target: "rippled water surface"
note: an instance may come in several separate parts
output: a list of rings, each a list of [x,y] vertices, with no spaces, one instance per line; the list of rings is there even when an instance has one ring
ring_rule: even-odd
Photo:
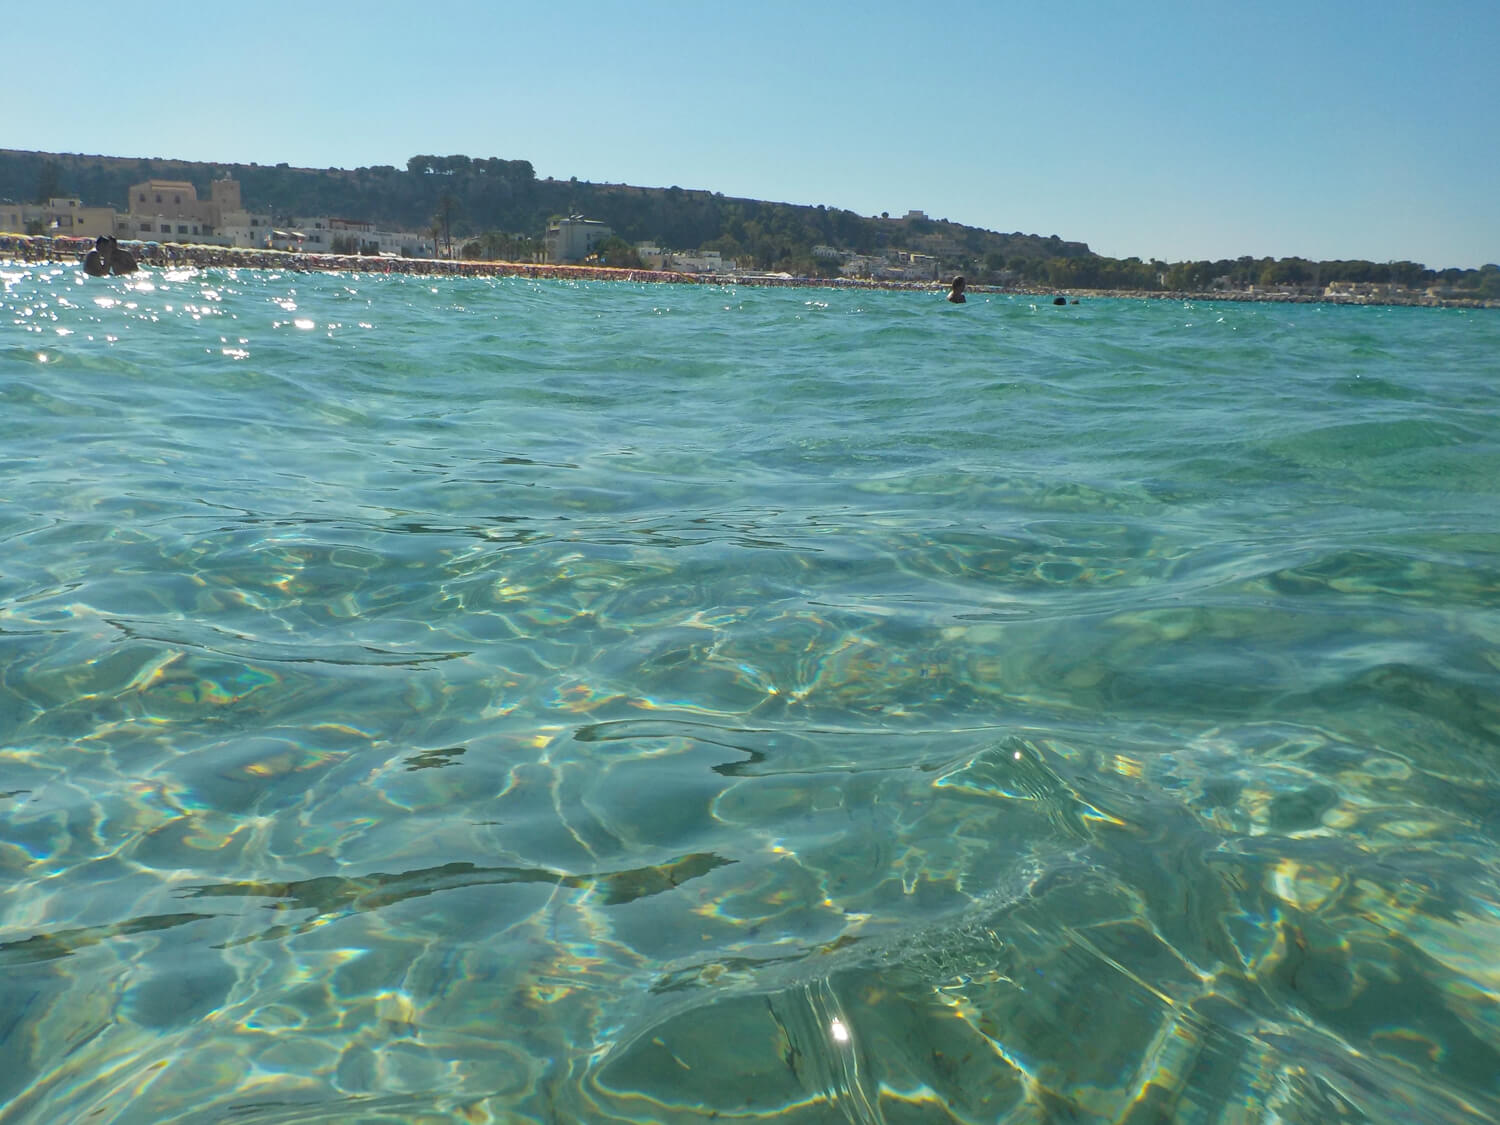
[[[1500,1116],[1500,314],[1468,311],[976,297],[964,308],[915,293],[214,272],[85,279],[77,268],[7,265],[0,305],[0,1122],[321,1122],[1479,1122]]]

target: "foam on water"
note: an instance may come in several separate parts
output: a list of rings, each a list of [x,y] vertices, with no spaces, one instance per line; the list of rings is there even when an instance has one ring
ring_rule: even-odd
[[[974,294],[961,309],[933,294],[188,271],[89,280],[73,268],[7,265],[0,276],[0,1107],[0,1122],[609,1121],[1471,1121],[1500,1117],[1500,532],[1500,317],[1466,311],[1107,301],[1057,308],[1030,298]]]

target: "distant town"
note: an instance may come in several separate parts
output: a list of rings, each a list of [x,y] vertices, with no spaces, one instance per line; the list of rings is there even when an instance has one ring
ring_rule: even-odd
[[[226,178],[211,181],[209,199],[199,199],[196,187],[187,181],[150,179],[129,186],[129,209],[123,213],[110,206],[86,206],[80,198],[64,196],[33,204],[0,203],[0,231],[89,240],[102,235],[148,243],[173,243],[323,254],[374,255],[409,258],[442,258],[483,257],[471,240],[444,238],[441,231],[419,232],[381,229],[372,221],[325,215],[290,217],[278,223],[271,212],[245,208],[239,182]],[[550,219],[541,243],[523,260],[556,264],[610,264],[602,258],[616,237],[613,228],[599,220],[575,215]],[[935,254],[893,248],[878,255],[850,254],[820,243],[811,250],[817,258],[837,264],[840,276],[893,281],[933,281],[940,277],[940,258]],[[671,250],[646,241],[632,245],[629,264],[648,269],[723,276],[763,273],[755,268],[741,270],[739,263],[716,249]],[[921,212],[910,212],[906,218],[926,218]]]
[[[209,199],[199,199],[196,187],[187,181],[151,179],[129,186],[129,208],[123,213],[109,206],[86,206],[80,198],[63,196],[32,204],[0,203],[0,231],[85,239],[107,236],[128,240],[278,250],[312,250],[326,253],[385,254],[412,257],[435,257],[433,242],[415,233],[377,230],[374,223],[326,216],[300,218],[278,226],[270,212],[245,208],[239,182],[226,178],[211,182]]]
[[[707,191],[537,179],[529,162],[416,155],[405,168],[306,169],[93,157],[0,150],[0,194],[18,195],[27,179],[36,185],[33,202],[0,202],[0,233],[71,240],[109,236],[150,246],[170,245],[416,260],[501,262],[642,269],[704,278],[837,280],[892,284],[934,283],[962,274],[979,286],[1156,295],[1208,293],[1254,299],[1488,306],[1500,304],[1500,267],[1434,270],[1418,263],[1254,258],[1176,263],[1107,258],[1059,237],[988,231],[930,217],[919,210],[865,217],[837,209],[733,199]],[[246,192],[242,177],[260,190]],[[84,200],[114,199],[113,206]]]

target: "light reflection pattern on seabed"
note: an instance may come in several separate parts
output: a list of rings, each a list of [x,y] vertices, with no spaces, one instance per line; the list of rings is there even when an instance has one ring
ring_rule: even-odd
[[[68,271],[18,271],[3,300],[28,347],[0,352],[12,500],[0,517],[0,1122],[752,1122],[1465,1122],[1500,1117],[1494,783],[1499,412],[1485,380],[1432,370],[1429,355],[1466,353],[1479,371],[1500,349],[1485,327],[1425,315],[1390,324],[1355,310],[1219,309],[1213,319],[1121,301],[1056,312],[1000,300],[936,319],[918,295],[680,294],[667,318],[644,288],[185,274],[111,291],[118,304],[53,300]],[[189,313],[214,289],[213,339]],[[39,308],[73,333],[41,344]],[[456,329],[440,362],[430,352],[435,325]],[[327,333],[285,321],[286,301]]]

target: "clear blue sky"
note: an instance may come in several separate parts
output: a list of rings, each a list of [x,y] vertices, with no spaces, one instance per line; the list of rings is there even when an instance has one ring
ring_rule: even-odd
[[[1083,240],[1101,254],[1175,260],[1256,255],[1415,260],[1436,268],[1500,261],[1500,0],[1246,0],[1242,2],[981,0],[962,3],[584,0],[563,4],[460,0],[161,5],[139,10],[100,0],[78,0],[48,18],[47,47],[34,56],[13,45],[0,147],[316,167],[397,164],[420,152],[531,160],[539,176],[711,189],[730,195],[898,214],[910,209],[977,226]],[[113,46],[121,63],[98,65],[93,50]]]

